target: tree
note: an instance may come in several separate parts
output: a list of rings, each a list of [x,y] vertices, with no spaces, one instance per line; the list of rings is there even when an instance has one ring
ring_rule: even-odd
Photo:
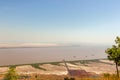
[[[18,76],[15,70],[15,67],[10,67],[7,74],[5,76],[4,80],[17,80]]]
[[[116,66],[117,77],[119,77],[119,74],[118,65],[120,61],[120,37],[116,37],[116,41],[115,39],[116,45],[114,45],[110,48],[108,48],[105,52],[107,53],[108,57],[109,60],[113,60]]]

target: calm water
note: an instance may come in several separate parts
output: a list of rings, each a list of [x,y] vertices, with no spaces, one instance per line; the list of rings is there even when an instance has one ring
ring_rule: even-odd
[[[58,61],[62,61],[63,59],[70,60],[77,60],[90,59],[105,58],[106,58],[106,56],[105,51],[106,47],[94,46],[90,47],[92,46],[87,47],[89,46],[85,47],[86,46],[82,47],[56,47],[40,48],[12,48],[4,49],[0,49],[0,65],[5,65],[18,64],[33,63],[45,62]]]

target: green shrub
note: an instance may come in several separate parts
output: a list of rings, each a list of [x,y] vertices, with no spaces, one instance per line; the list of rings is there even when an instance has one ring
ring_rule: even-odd
[[[17,80],[18,78],[18,76],[16,72],[14,67],[10,67],[8,71],[8,74],[7,72],[4,78],[4,80]]]
[[[64,80],[75,80],[75,78],[71,78],[65,77]]]
[[[106,78],[110,77],[110,74],[109,73],[105,73],[102,75]]]

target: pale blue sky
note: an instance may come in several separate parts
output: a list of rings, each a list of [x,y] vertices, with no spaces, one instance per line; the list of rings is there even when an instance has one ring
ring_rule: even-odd
[[[0,43],[28,43],[43,43],[41,42],[48,43],[79,43],[108,44],[113,44],[114,42],[115,37],[120,35],[120,0],[0,0]]]

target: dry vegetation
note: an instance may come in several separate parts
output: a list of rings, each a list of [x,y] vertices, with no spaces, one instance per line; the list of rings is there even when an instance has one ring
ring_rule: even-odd
[[[31,75],[22,75],[22,77],[17,80],[65,80],[66,76],[69,80],[71,77],[66,75],[38,75],[35,74]],[[116,75],[112,74],[114,75],[103,75],[105,74],[102,75],[98,77],[86,78],[72,77],[73,78],[76,80],[116,80],[120,80],[120,78],[118,79],[117,79]]]
[[[59,62],[57,63],[51,63],[37,64],[21,65],[15,66],[16,68],[17,73],[19,74],[19,79],[17,80],[65,80],[65,79],[67,76],[69,80],[72,80],[70,79],[71,77],[67,75],[67,71],[63,63]],[[117,79],[116,75],[114,75],[115,73],[115,68],[114,70],[115,66],[114,63],[107,60],[90,60],[88,61],[80,61],[70,62],[72,61],[67,62],[68,67],[71,69],[79,69],[77,70],[83,69],[89,72],[97,73],[97,77],[96,74],[94,77],[94,75],[87,77],[79,78],[81,77],[74,77],[75,79],[76,80],[120,80],[120,79]],[[8,71],[8,67],[1,67],[0,70],[1,75],[0,76],[0,80],[4,78],[4,74]],[[108,73],[110,74],[107,74]]]

